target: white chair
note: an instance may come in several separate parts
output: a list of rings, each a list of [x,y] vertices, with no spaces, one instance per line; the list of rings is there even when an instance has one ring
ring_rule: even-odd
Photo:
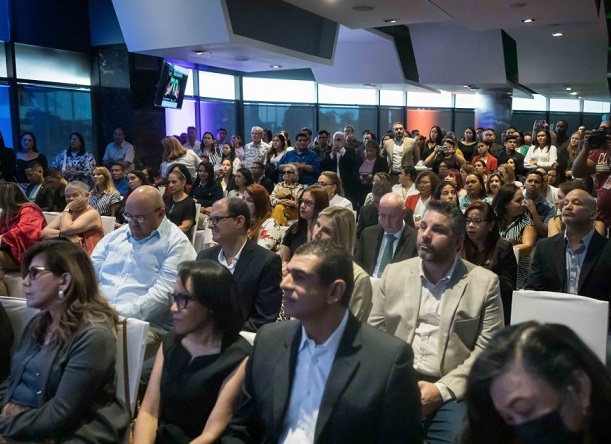
[[[116,360],[117,382],[116,393],[118,398],[121,399],[130,410],[130,414],[132,418],[134,417],[140,378],[142,370],[145,350],[150,323],[131,318],[120,318],[117,340],[117,353]]]
[[[60,213],[58,212],[54,212],[44,211],[43,214],[47,223],[48,224],[52,222]]]
[[[196,234],[198,227],[198,223],[200,215],[201,205],[202,204],[196,203],[195,206],[196,210],[194,219],[194,223],[191,229],[191,232],[190,239],[193,246],[195,249],[196,243]]]
[[[25,299],[21,298],[4,296],[0,296],[0,302],[6,311],[10,321],[14,335],[14,341],[11,349],[11,353],[14,351],[21,338],[24,329],[29,322],[39,311],[38,309],[28,307]]]
[[[104,234],[105,235],[109,234],[110,232],[114,231],[115,227],[116,217],[112,216],[101,216],[102,222],[102,226]]]
[[[606,349],[608,329],[609,302],[571,294],[525,290],[513,291],[511,319],[512,325],[528,321],[537,321],[543,323],[555,323],[564,325],[572,329],[592,350],[604,363],[606,359]]]
[[[12,271],[4,274],[3,279],[8,291],[8,295],[7,296],[19,298],[23,298],[23,280],[20,272]]]
[[[256,333],[252,332],[242,331],[241,330],[239,334],[245,339],[252,345],[254,344],[255,336],[256,338]]]

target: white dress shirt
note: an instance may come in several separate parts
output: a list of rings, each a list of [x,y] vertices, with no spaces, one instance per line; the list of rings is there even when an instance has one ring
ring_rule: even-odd
[[[238,252],[234,257],[230,265],[226,260],[222,247],[221,248],[219,252],[218,259],[219,263],[227,268],[230,272],[233,275],[235,268],[240,257],[247,240],[246,239],[244,243]]]
[[[336,329],[324,344],[317,345],[314,341],[309,338],[303,326],[300,345],[299,345],[293,382],[288,406],[284,420],[282,433],[278,442],[286,444],[309,444],[314,443],[316,425],[321,402],[327,382],[340,342],[345,330],[348,318],[348,310],[345,310],[344,316]]]

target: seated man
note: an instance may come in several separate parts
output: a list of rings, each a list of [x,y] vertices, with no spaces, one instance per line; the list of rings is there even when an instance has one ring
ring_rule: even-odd
[[[474,361],[493,336],[504,327],[503,311],[498,276],[492,272],[463,260],[457,254],[463,244],[466,226],[462,213],[456,205],[448,202],[430,201],[428,210],[420,222],[417,237],[418,258],[388,265],[382,277],[379,292],[374,295],[369,324],[406,341],[414,349],[414,365],[419,382],[427,443],[454,443],[461,429],[466,411],[463,400],[465,394],[467,377]]]
[[[111,165],[110,172],[113,182],[116,189],[123,198],[125,198],[129,190],[128,182],[123,165],[120,163],[116,162]]]
[[[361,235],[359,244],[354,259],[370,276],[381,277],[387,265],[415,257],[417,253],[416,246],[416,230],[404,221],[405,215],[408,210],[404,206],[404,199],[395,193],[386,193],[381,199],[379,206],[379,224],[364,229]]]
[[[169,295],[173,291],[177,276],[178,263],[195,259],[196,253],[191,243],[181,230],[165,217],[165,207],[159,192],[156,188],[145,185],[139,187],[131,193],[126,203],[124,217],[127,224],[107,235],[97,244],[91,258],[99,278],[101,291],[120,315],[147,321],[151,324],[151,336],[157,335],[154,341],[171,328],[171,300]]]
[[[240,198],[231,197],[219,200],[213,204],[208,221],[216,247],[204,250],[198,254],[197,259],[208,259],[217,261],[226,267],[233,275],[243,302],[244,317],[246,321],[243,329],[255,333],[263,324],[275,322],[281,308],[282,294],[280,287],[282,276],[280,256],[256,244],[247,237],[250,220],[250,211],[245,201]]]
[[[555,207],[541,195],[543,190],[544,178],[542,173],[538,171],[531,171],[527,176],[524,187],[525,195],[524,205],[530,214],[535,228],[537,232],[537,239],[543,238],[547,237],[548,224],[549,220],[555,215]]]
[[[40,207],[42,211],[51,211],[53,204],[53,197],[54,193],[52,188],[45,182],[42,165],[37,162],[30,162],[25,170],[25,172],[29,182],[25,193],[29,200],[33,202]]]
[[[88,203],[89,188],[85,183],[78,181],[73,181],[68,184],[65,189],[66,207],[56,218],[43,229],[42,234],[44,239],[64,238],[81,245],[90,256],[95,247],[104,235],[101,217]]]
[[[297,319],[265,325],[258,333],[255,345],[247,364],[242,402],[225,432],[223,443],[279,442],[284,443],[423,443],[419,394],[412,366],[413,354],[409,346],[358,321],[347,309],[353,289],[353,271],[351,257],[343,248],[328,241],[313,241],[299,247],[288,264],[288,273],[282,283],[286,314]]]
[[[48,167],[44,172],[45,181],[53,190],[53,201],[51,209],[47,211],[59,212],[63,211],[66,205],[65,194],[65,189],[68,183],[68,181],[61,175],[60,171],[52,167]]]

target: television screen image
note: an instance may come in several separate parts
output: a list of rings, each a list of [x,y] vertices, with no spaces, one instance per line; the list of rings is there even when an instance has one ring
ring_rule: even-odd
[[[176,109],[181,109],[184,97],[189,71],[186,69],[176,65],[164,61],[164,63],[157,89],[155,104],[157,106]]]

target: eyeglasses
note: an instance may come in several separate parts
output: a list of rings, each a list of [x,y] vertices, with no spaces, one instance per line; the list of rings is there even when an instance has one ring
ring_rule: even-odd
[[[292,171],[284,171],[283,174],[286,175],[291,175],[295,173]]]
[[[476,226],[480,225],[483,223],[481,222],[489,221],[488,219],[478,218],[465,218],[466,225],[472,224]]]
[[[53,272],[51,269],[43,267],[36,267],[34,266],[29,268],[27,272],[23,273],[22,274],[22,278],[25,279],[27,275],[28,277],[29,275],[30,280],[36,280],[42,273],[47,272]]]
[[[308,200],[302,200],[304,199],[300,200],[300,205],[302,204],[307,207],[311,207],[314,206],[315,202]]]
[[[211,226],[216,226],[221,222],[226,219],[233,218],[237,217],[233,215],[229,215],[227,216],[216,216],[208,217],[208,221]]]
[[[140,224],[144,223],[148,217],[160,210],[162,208],[158,208],[151,213],[147,215],[134,216],[128,213],[124,213],[123,216],[124,220],[129,223],[130,222],[135,221]]]
[[[319,181],[318,183],[317,181],[317,185],[324,187],[329,186],[334,184]]]
[[[169,295],[173,300],[179,308],[184,309],[187,307],[190,301],[196,300],[196,298],[192,296],[187,293],[169,293]]]

